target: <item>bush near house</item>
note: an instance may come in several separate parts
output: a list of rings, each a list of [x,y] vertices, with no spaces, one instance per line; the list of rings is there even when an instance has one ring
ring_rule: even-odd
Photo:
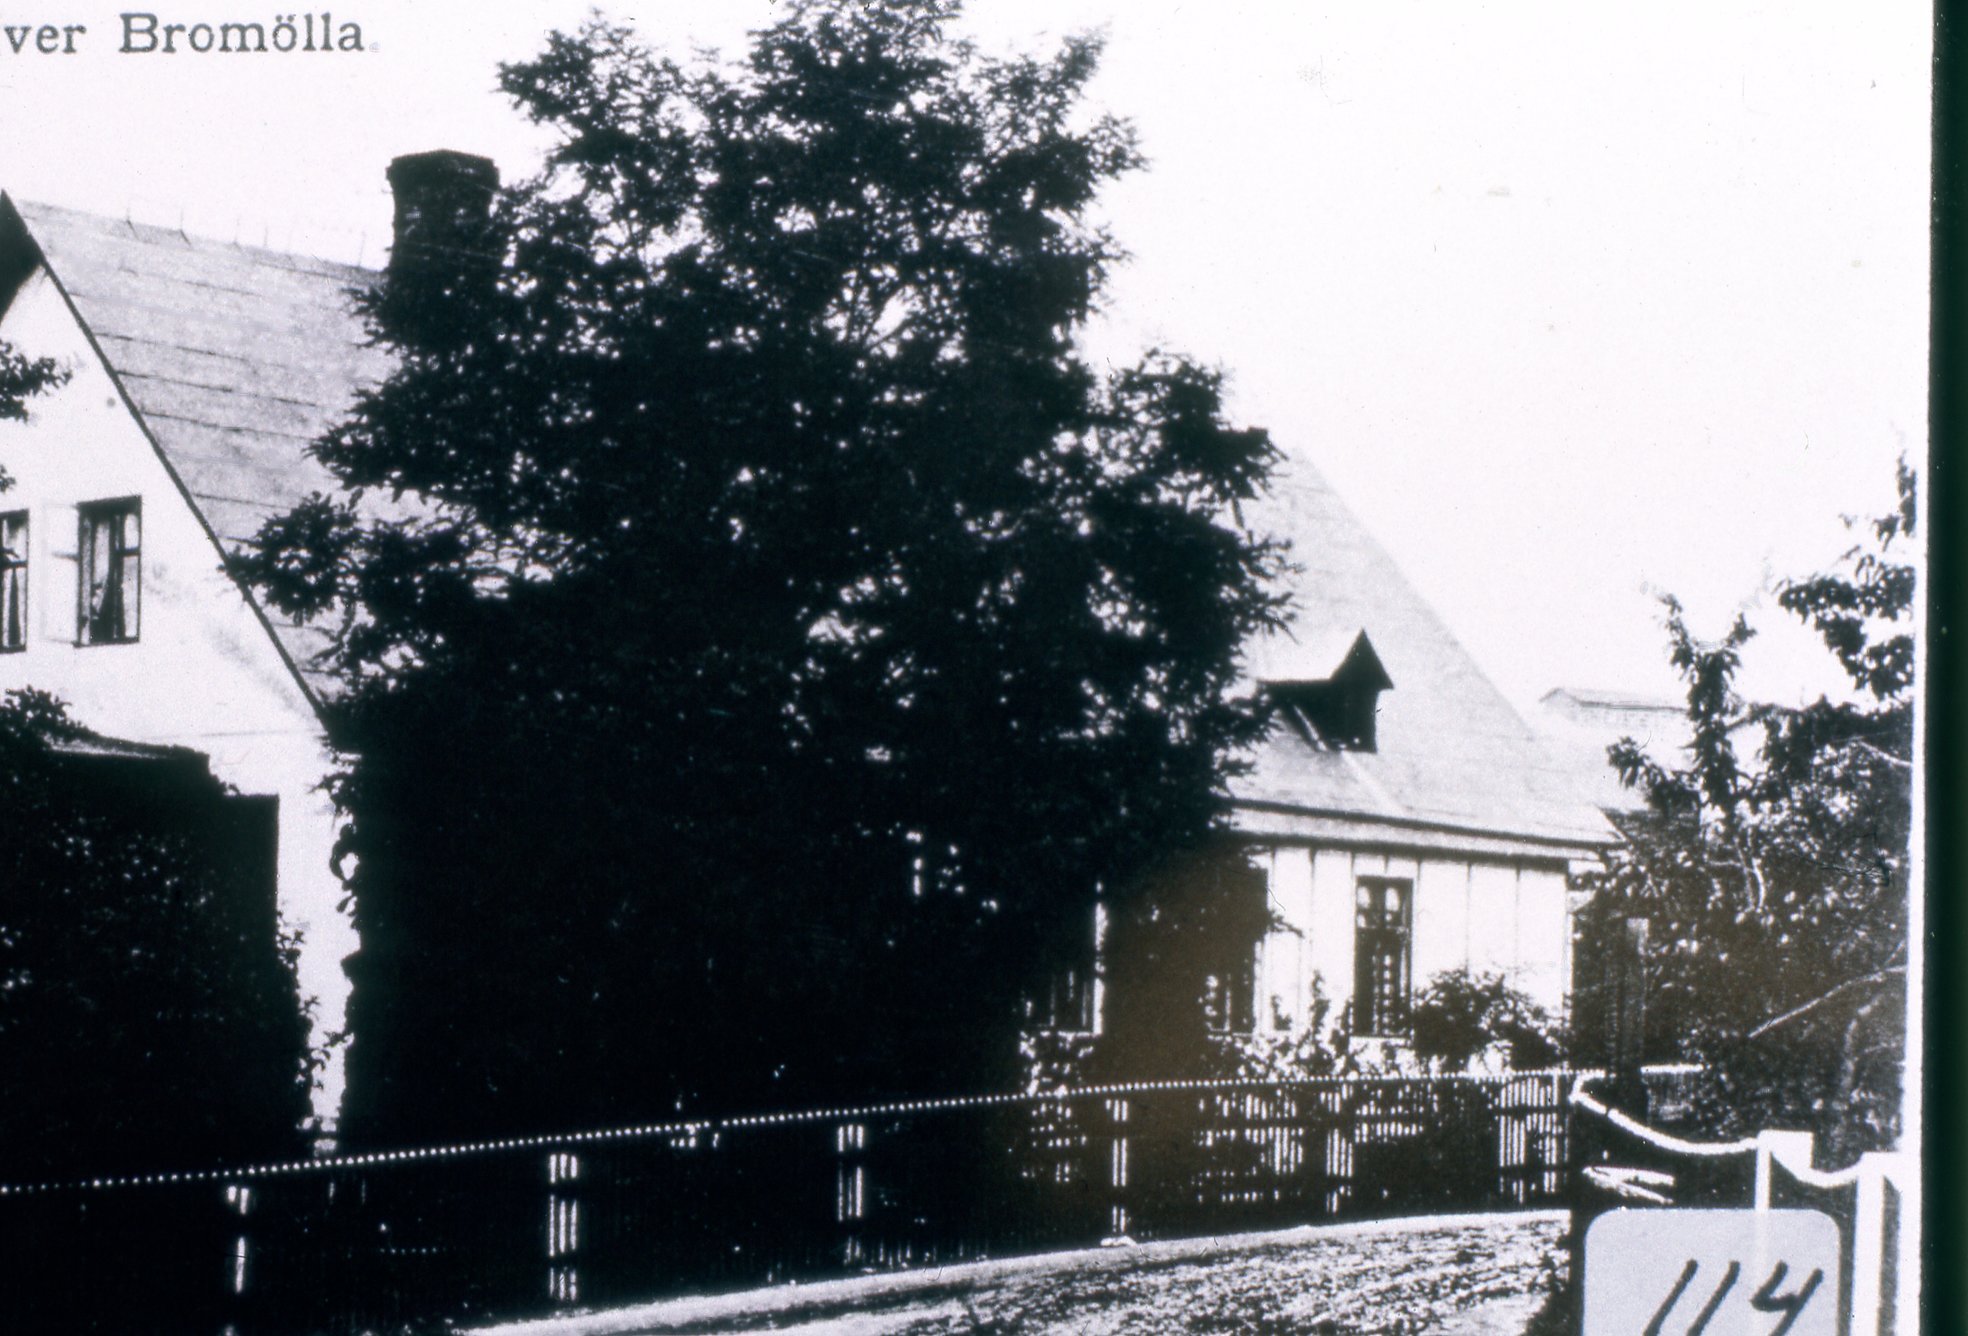
[[[1414,1000],[1410,1016],[1414,1054],[1444,1071],[1464,1071],[1483,1052],[1499,1046],[1506,1050],[1510,1067],[1523,1070],[1554,1066],[1563,1060],[1566,1048],[1564,1027],[1521,991],[1509,987],[1499,974],[1458,971],[1436,974]]]
[[[305,1017],[292,972],[295,938],[275,936],[270,811],[227,794],[195,753],[119,748],[78,729],[52,697],[10,691],[0,709],[0,803],[8,831],[0,856],[0,1063],[8,1092],[0,1104],[0,1183],[288,1158],[304,1153],[310,1067]]]
[[[271,834],[263,812],[229,797],[195,753],[107,745],[75,724],[59,701],[41,692],[13,691],[0,704],[0,808],[7,829],[0,852],[0,1060],[7,1096],[0,1100],[0,1182],[291,1157],[304,1151],[313,1061],[292,968],[298,939],[276,933]],[[0,342],[0,420],[24,420],[35,396],[67,382],[68,369]],[[13,484],[0,466],[0,493]]]

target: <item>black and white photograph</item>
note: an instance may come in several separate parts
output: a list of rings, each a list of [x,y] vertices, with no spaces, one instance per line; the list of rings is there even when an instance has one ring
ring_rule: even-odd
[[[207,1336],[1256,1333],[1290,1336],[1880,1336],[1944,1329],[1921,1276],[1930,276],[1934,14],[1927,5],[1183,4],[1176,0],[343,0],[308,13],[50,0],[0,9],[0,1239],[0,1330]]]

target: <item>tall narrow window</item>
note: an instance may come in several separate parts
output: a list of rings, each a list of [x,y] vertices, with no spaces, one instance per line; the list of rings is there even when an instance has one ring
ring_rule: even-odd
[[[1206,872],[1209,893],[1200,923],[1203,971],[1200,1000],[1206,1028],[1213,1033],[1250,1033],[1255,1025],[1256,955],[1268,922],[1266,872],[1251,861],[1249,853],[1240,851],[1211,861]]]
[[[141,516],[138,498],[87,504],[80,508],[80,606],[78,612],[78,640],[84,644],[124,643],[138,639],[141,586]]]
[[[0,514],[0,652],[20,651],[26,646],[28,578],[28,514],[25,510]]]
[[[1411,983],[1412,881],[1402,878],[1361,878],[1356,889],[1355,971],[1353,997],[1355,1033],[1371,1036],[1394,1036],[1406,1033]]]

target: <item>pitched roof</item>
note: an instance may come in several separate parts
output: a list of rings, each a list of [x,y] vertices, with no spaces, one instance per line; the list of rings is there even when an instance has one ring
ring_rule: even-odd
[[[379,382],[390,368],[387,354],[370,346],[350,293],[375,281],[373,271],[30,203],[14,203],[59,285],[73,304],[156,443],[218,538],[229,547],[251,537],[266,517],[284,512],[314,492],[333,493],[336,479],[306,452],[306,446],[346,415],[358,388]],[[312,663],[327,643],[327,634],[267,612],[284,649],[317,694],[332,694],[333,680]]]
[[[1573,846],[1607,844],[1615,834],[1579,783],[1576,771],[1551,754],[1314,468],[1294,460],[1276,487],[1263,518],[1293,541],[1295,620],[1287,630],[1260,637],[1246,652],[1245,672],[1258,681],[1320,680],[1333,675],[1336,652],[1364,631],[1394,687],[1380,693],[1374,751],[1325,749],[1287,729],[1277,728],[1252,758],[1252,772],[1232,784],[1232,798],[1250,811],[1312,814],[1435,832],[1456,831]]]
[[[388,355],[369,345],[351,293],[376,281],[374,271],[35,204],[14,206],[159,447],[221,542],[230,546],[253,536],[263,519],[337,484],[305,448],[345,415],[358,388],[379,382],[389,371]],[[1612,838],[1605,820],[1580,792],[1576,771],[1554,760],[1315,470],[1300,463],[1269,503],[1273,525],[1294,539],[1299,609],[1294,627],[1251,645],[1245,663],[1254,679],[1303,682],[1328,679],[1364,632],[1395,687],[1380,694],[1375,752],[1330,751],[1282,728],[1256,753],[1252,773],[1233,786],[1233,797],[1250,808],[1342,817],[1444,832],[1516,836],[1553,843],[1596,844]],[[334,680],[311,666],[328,636],[269,614],[275,633],[318,695],[333,695]]]

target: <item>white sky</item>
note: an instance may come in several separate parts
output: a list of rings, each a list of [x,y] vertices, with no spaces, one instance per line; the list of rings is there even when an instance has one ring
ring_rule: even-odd
[[[1929,9],[1918,4],[1191,4],[1149,0],[973,0],[967,26],[996,48],[1102,25],[1110,40],[1095,102],[1135,119],[1152,167],[1110,192],[1110,220],[1136,258],[1116,282],[1098,349],[1165,343],[1230,371],[1234,412],[1325,473],[1505,691],[1524,705],[1555,684],[1672,691],[1650,589],[1676,591],[1711,634],[1773,577],[1817,568],[1847,545],[1837,517],[1888,508],[1894,458],[1924,453]],[[119,12],[135,0],[51,0],[3,19],[87,24],[75,57],[0,54],[0,184],[17,196],[375,263],[388,240],[385,164],[394,154],[446,146],[491,154],[512,178],[530,169],[539,139],[492,91],[495,63],[532,54],[546,28],[576,24],[588,6],[573,1],[333,0],[334,21],[361,23],[368,54],[118,55]],[[627,0],[610,8],[655,42],[736,44],[774,6],[753,0]],[[1744,680],[1758,694],[1788,696],[1836,682],[1810,643],[1766,613]],[[160,21],[269,20],[282,10],[233,5],[159,9]]]

